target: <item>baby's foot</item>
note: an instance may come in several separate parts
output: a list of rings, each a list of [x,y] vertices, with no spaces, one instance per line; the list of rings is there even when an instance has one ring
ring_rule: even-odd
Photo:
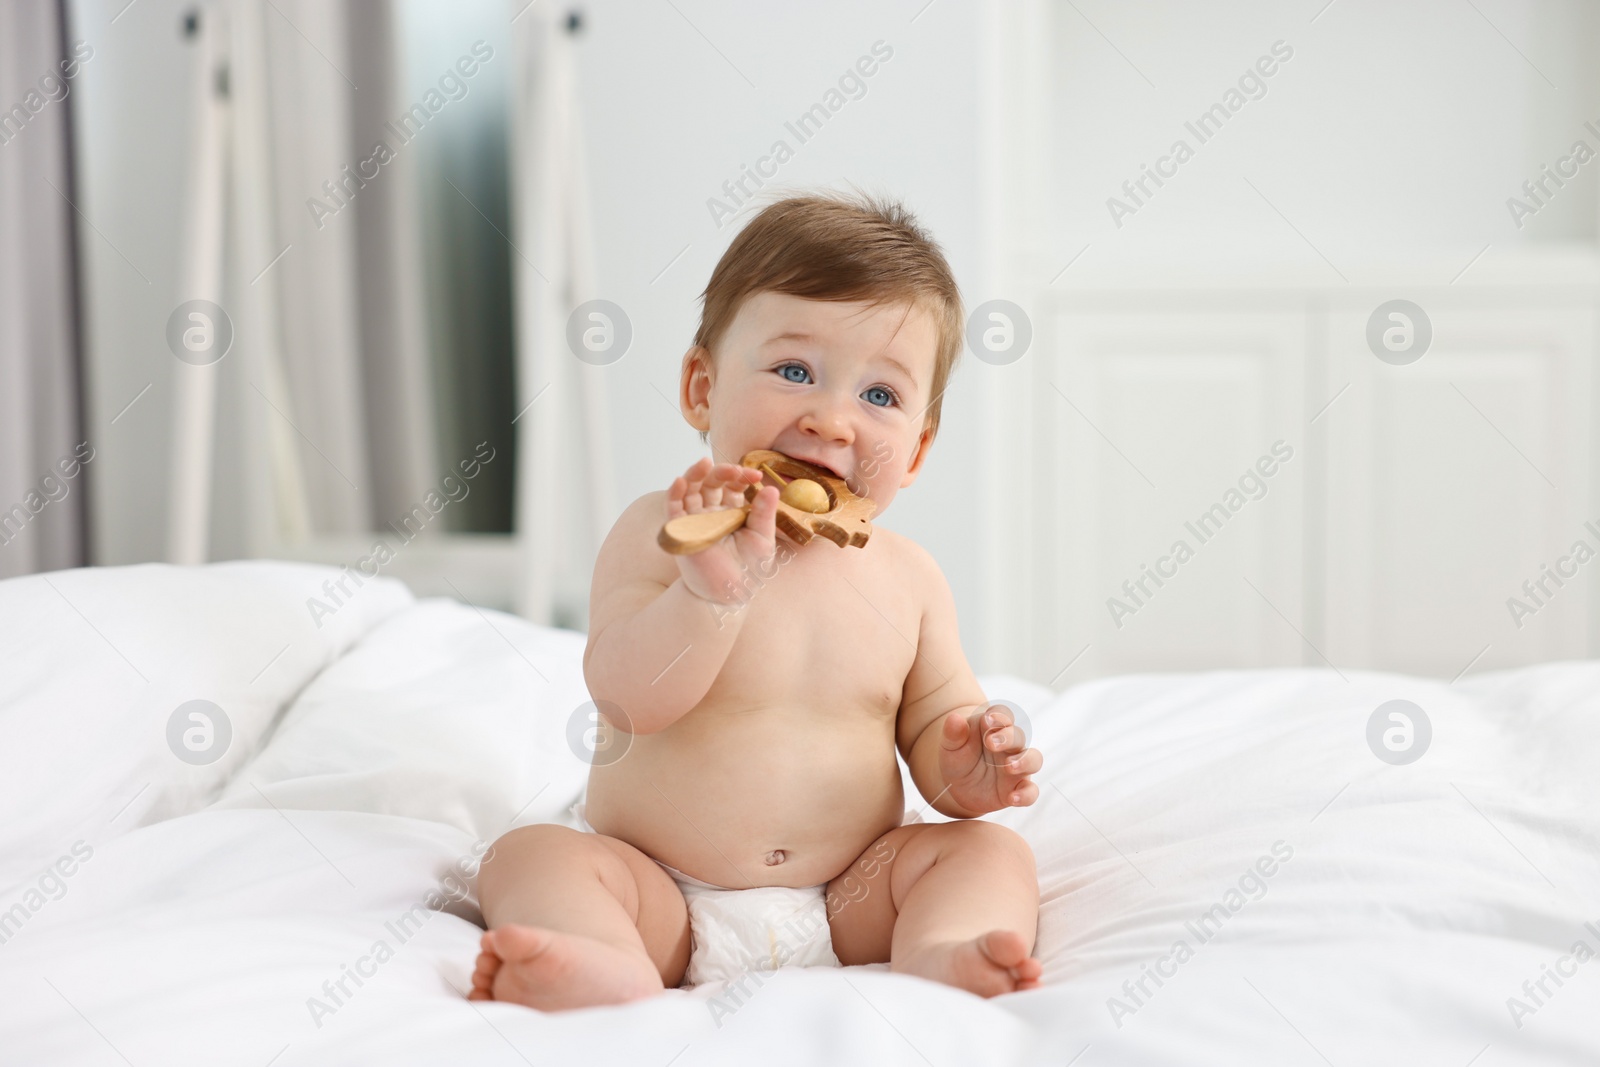
[[[468,999],[508,1001],[544,1011],[623,1003],[662,992],[664,985],[656,968],[648,959],[585,936],[507,923],[484,933]]]
[[[915,975],[967,990],[985,998],[1039,987],[1043,964],[1030,956],[1026,942],[1013,930],[993,930],[969,941],[937,943],[921,949],[901,960],[892,961],[891,970]]]

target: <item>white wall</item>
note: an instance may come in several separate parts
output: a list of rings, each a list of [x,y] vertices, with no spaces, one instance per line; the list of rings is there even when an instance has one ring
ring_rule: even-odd
[[[620,502],[662,487],[707,450],[676,409],[679,363],[698,323],[698,297],[720,255],[748,214],[719,227],[706,203],[781,138],[797,150],[768,188],[855,187],[902,198],[943,245],[970,304],[981,300],[978,139],[979,3],[941,0],[920,12],[925,0],[867,5],[842,1],[791,6],[691,3],[649,4],[605,0],[585,6],[588,18],[581,58],[601,295],[625,307],[636,331],[630,352],[609,370]],[[986,367],[965,356],[946,394],[939,438],[916,485],[898,496],[882,523],[923,543],[940,562],[954,590],[972,655],[981,597],[974,510],[940,502],[970,500],[963,488],[979,477],[976,377]],[[865,96],[851,100],[809,141],[800,145],[783,125],[811,106],[878,40],[894,52],[866,82]]]
[[[1504,248],[1529,241],[1595,240],[1600,159],[1589,164],[1521,229],[1514,225],[1504,202],[1581,137],[1600,148],[1584,120],[1600,121],[1600,6],[1582,0],[1406,0],[1402,2],[1304,0],[1291,4],[1261,0],[1198,4],[1169,0],[1132,4],[1085,0],[1054,6],[1055,89],[1049,94],[1053,184],[1044,217],[1050,277],[1087,243],[1093,246],[1060,283],[1088,282],[1099,268],[1201,261],[1210,267],[1273,260],[1318,268],[1328,280],[1400,259],[1458,255],[1463,266],[1488,243]],[[1216,136],[1203,144],[1184,130],[1280,39],[1293,54]],[[1183,136],[1196,156],[1118,227],[1105,202]]]

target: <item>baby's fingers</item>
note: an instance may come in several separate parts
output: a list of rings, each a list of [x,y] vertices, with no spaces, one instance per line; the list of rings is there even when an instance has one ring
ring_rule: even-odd
[[[768,541],[775,541],[777,504],[780,495],[776,487],[763,486],[750,503],[751,509],[744,528]]]
[[[1014,719],[1009,709],[1004,704],[989,704],[982,710],[985,727],[1003,727],[1012,725]]]
[[[1016,724],[1013,712],[1003,704],[990,704],[981,710],[984,734],[983,745],[986,750],[993,752],[1008,752],[1019,751],[1027,744],[1023,726]]]
[[[698,509],[702,482],[712,465],[710,459],[704,457],[689,467],[685,474],[674,479],[667,491],[667,519],[675,518]]]
[[[716,467],[709,458],[701,458],[686,474],[687,487],[684,501],[686,510],[691,513],[696,513],[720,506],[721,492],[720,484],[715,475]]]
[[[1007,754],[1021,751],[1026,746],[1026,738],[1019,727],[1008,725],[987,730],[984,737],[984,748],[992,754]]]
[[[1033,774],[1042,769],[1043,758],[1040,750],[1030,748],[1007,759],[1002,766],[1007,773],[1022,776]]]
[[[1037,786],[1031,779],[1024,778],[1017,781],[1004,798],[1006,804],[1010,806],[1027,806],[1035,802],[1039,796],[1039,790]]]
[[[702,503],[704,507],[711,508],[737,506],[745,502],[743,498],[746,485],[761,481],[761,472],[730,463],[721,463],[711,466],[704,479],[701,488]]]
[[[761,471],[731,463],[716,463],[709,468],[704,478],[705,486],[714,488],[735,487],[742,489],[744,485],[762,480]]]
[[[667,490],[666,507],[666,516],[668,520],[679,517],[687,513],[686,500],[688,489],[686,478],[680,476],[673,481]]]
[[[776,551],[776,528],[775,524],[778,496],[778,491],[775,487],[763,486],[750,503],[750,510],[743,527],[735,532],[734,539],[745,565],[758,567],[764,570]]]
[[[945,715],[942,725],[941,743],[944,750],[953,752],[968,748],[981,736],[981,729],[975,722],[971,722],[959,712],[950,712]]]

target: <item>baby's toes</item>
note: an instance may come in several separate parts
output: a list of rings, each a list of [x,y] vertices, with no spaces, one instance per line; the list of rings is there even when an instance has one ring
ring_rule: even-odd
[[[995,965],[1009,970],[1016,968],[1029,958],[1027,945],[1019,933],[1008,930],[993,930],[979,938],[979,948]]]
[[[548,930],[532,928],[516,924],[506,924],[486,933],[484,948],[501,959],[514,963],[522,963],[544,953],[550,946],[553,935]]]
[[[1019,982],[1019,989],[1022,982],[1032,982],[1036,984],[1042,973],[1042,963],[1036,958],[1030,957],[1023,960],[1012,968],[1012,972]]]
[[[468,1000],[492,1000],[492,990],[494,978],[502,966],[502,960],[491,951],[482,951],[477,958],[472,980],[472,989],[468,995]]]

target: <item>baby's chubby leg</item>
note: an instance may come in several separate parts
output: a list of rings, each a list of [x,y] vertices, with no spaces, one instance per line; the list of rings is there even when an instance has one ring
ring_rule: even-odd
[[[496,841],[478,873],[480,905],[487,924],[469,998],[513,1001],[545,1011],[625,1002],[649,996],[681,982],[690,954],[690,934],[686,904],[675,883],[660,866],[637,848],[614,838],[551,824],[537,824],[513,830]]]
[[[919,975],[986,996],[1038,987],[1042,966],[1031,954],[1037,930],[1039,895],[1033,854],[1025,841],[1011,829],[978,819],[904,826],[891,830],[872,844],[852,866],[828,884],[828,905],[834,952],[845,966],[888,961],[893,971]]]

